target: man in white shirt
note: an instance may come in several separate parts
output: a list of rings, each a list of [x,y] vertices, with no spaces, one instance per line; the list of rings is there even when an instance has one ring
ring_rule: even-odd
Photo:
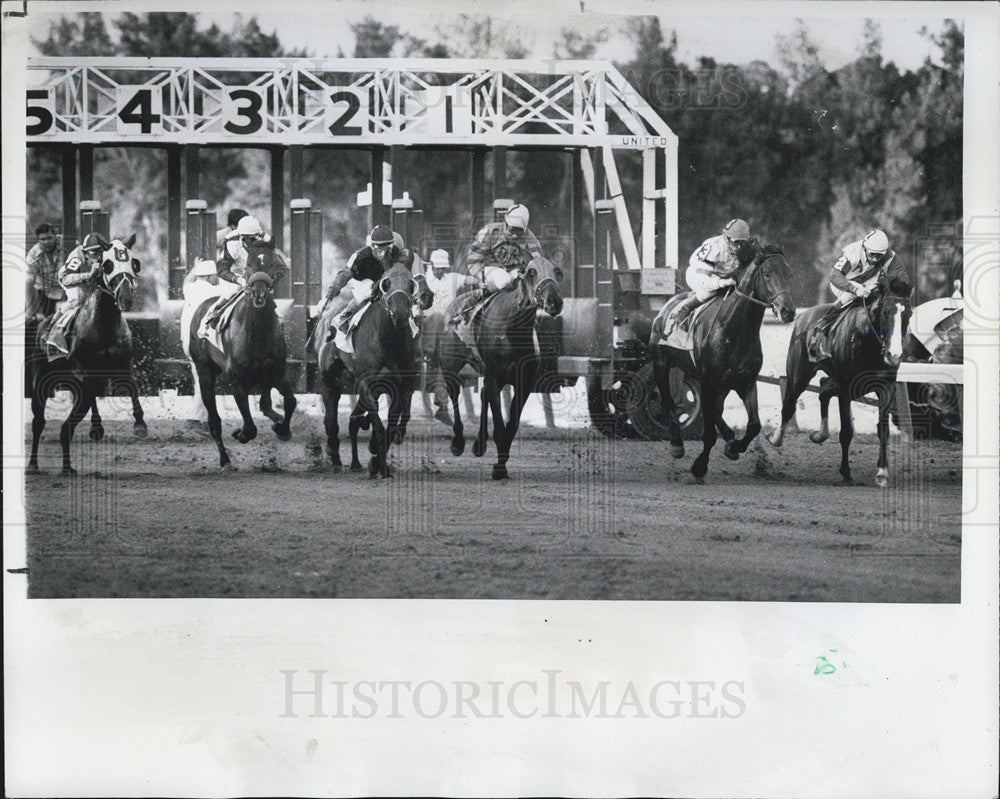
[[[474,278],[450,271],[450,258],[447,250],[437,249],[430,254],[431,269],[426,275],[428,286],[435,295],[431,307],[424,312],[422,327],[422,346],[428,361],[428,372],[438,409],[434,417],[450,426],[452,422],[448,410],[449,399],[436,356],[438,341],[444,330],[449,309],[460,290],[466,286],[478,286],[478,281]]]

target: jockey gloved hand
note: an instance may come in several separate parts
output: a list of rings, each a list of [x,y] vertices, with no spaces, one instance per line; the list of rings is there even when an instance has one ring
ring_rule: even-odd
[[[237,284],[244,288],[247,286],[247,282],[245,278],[238,275],[236,280]]]
[[[871,294],[872,290],[870,287],[860,284],[856,284],[856,286],[854,289],[854,293],[858,296],[862,298],[867,298]]]
[[[727,287],[736,285],[735,279],[730,278],[726,278],[719,281],[720,287]]]

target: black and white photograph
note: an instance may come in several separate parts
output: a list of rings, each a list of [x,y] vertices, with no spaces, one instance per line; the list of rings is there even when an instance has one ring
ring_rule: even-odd
[[[998,137],[998,6],[972,3],[478,3],[3,2],[5,596],[17,602],[19,673],[81,653],[81,671],[55,693],[127,684],[132,709],[108,708],[107,726],[62,766],[23,743],[11,795],[730,795],[865,796],[982,795],[996,759]],[[797,691],[840,724],[831,745],[862,754],[842,773],[777,766],[805,745],[791,719]],[[748,779],[695,776],[721,726],[727,751],[774,733],[775,750]],[[885,766],[851,737],[850,708],[898,708]],[[535,718],[579,720],[580,749],[568,755]],[[138,755],[119,771],[97,741],[120,741],[134,725]],[[234,732],[235,699],[209,689],[232,680],[259,723]],[[966,731],[975,745],[904,744],[933,727]],[[191,664],[200,674],[173,722],[164,703]],[[448,752],[480,751],[465,764],[426,763],[437,736]],[[656,764],[655,743],[673,741],[685,765]],[[99,718],[49,734],[70,748]],[[168,755],[142,777],[162,734]],[[157,674],[171,686],[164,698],[146,694]],[[900,677],[903,652],[925,665]],[[27,723],[20,692],[13,724]]]

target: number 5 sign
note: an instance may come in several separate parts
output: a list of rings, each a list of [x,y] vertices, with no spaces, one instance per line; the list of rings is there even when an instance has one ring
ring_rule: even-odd
[[[150,134],[159,134],[163,132],[162,119],[162,89],[158,86],[126,86],[116,86],[117,133],[125,135]]]

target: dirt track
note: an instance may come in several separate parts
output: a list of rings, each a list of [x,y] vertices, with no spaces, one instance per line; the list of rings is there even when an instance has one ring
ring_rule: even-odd
[[[699,444],[689,442],[686,458],[673,462],[663,444],[608,440],[589,429],[524,428],[512,452],[510,481],[491,481],[492,445],[484,458],[450,456],[448,429],[416,416],[406,442],[392,457],[397,476],[387,481],[329,472],[322,449],[320,418],[303,414],[294,420],[292,442],[281,444],[266,426],[249,445],[229,445],[237,473],[219,473],[214,444],[180,420],[151,419],[149,439],[138,441],[125,421],[106,421],[108,436],[99,444],[91,443],[82,424],[73,445],[78,478],[59,477],[58,421],[49,421],[40,458],[49,475],[27,478],[29,594],[34,597],[392,597],[919,602],[956,602],[960,597],[961,448],[952,444],[913,445],[894,435],[890,445],[891,485],[886,492],[873,487],[877,443],[872,435],[857,436],[853,449],[854,487],[839,486],[837,437],[818,447],[801,435],[789,436],[781,453],[764,443],[733,464],[716,449],[706,485],[692,485],[688,469]]]

